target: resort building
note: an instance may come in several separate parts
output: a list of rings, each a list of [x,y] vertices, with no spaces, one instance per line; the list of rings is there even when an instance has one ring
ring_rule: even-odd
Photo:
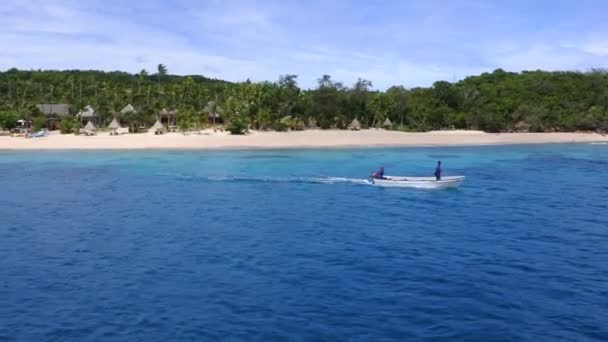
[[[92,122],[99,125],[97,113],[96,112],[91,106],[87,105],[84,109],[77,114],[77,116],[81,122],[82,123],[88,122]]]
[[[47,119],[47,128],[51,130],[57,129],[59,128],[59,124],[61,117],[70,115],[70,104],[58,104],[50,103],[48,104],[39,104],[35,106]]]

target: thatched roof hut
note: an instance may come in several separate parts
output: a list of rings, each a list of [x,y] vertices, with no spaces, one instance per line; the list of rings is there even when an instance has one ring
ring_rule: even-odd
[[[161,123],[165,123],[170,126],[175,125],[176,125],[177,121],[177,110],[174,109],[168,110],[164,108],[158,112],[157,117],[161,122]]]
[[[359,130],[361,129],[361,125],[357,118],[354,118],[350,124],[349,123],[348,129],[353,130]]]
[[[66,116],[70,114],[70,105],[68,104],[38,104],[36,106],[41,113],[46,116]]]
[[[77,116],[81,118],[82,120],[94,118],[97,116],[95,110],[89,105],[87,105],[84,109],[77,114]]]
[[[137,112],[134,107],[130,104],[126,105],[121,111],[122,115],[123,114],[131,112]]]
[[[223,115],[223,109],[214,101],[209,101],[203,110],[208,116],[208,120],[214,123],[223,122],[222,113]]]
[[[162,122],[162,119],[166,119],[170,120],[171,118],[175,118],[177,114],[177,110],[174,109],[170,110],[164,108],[160,111],[159,111],[157,115],[161,120]]]
[[[174,116],[177,115],[177,110],[174,109],[168,110],[165,108],[164,108],[159,112],[159,116],[164,117],[170,116]]]

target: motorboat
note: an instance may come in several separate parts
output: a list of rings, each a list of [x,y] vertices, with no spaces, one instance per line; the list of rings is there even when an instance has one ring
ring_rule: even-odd
[[[449,176],[441,177],[441,180],[438,180],[434,177],[415,177],[393,176],[386,176],[383,178],[371,178],[372,185],[384,187],[403,187],[425,189],[435,189],[456,188],[462,184],[465,179],[465,176]]]

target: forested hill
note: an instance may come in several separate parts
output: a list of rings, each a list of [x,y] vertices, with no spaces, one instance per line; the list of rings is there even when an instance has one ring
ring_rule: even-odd
[[[5,110],[11,109],[23,110],[39,103],[70,103],[76,110],[87,105],[98,106],[97,110],[113,110],[123,108],[127,102],[140,106],[148,104],[152,105],[161,101],[178,100],[186,91],[194,91],[194,88],[214,91],[223,89],[227,82],[196,75],[190,76],[169,75],[165,67],[158,72],[151,74],[144,70],[137,74],[132,74],[119,71],[108,72],[93,70],[46,70],[28,71],[13,69],[0,73],[0,107]],[[187,90],[184,86],[193,88]],[[172,102],[166,104],[172,106]]]
[[[255,128],[276,129],[297,129],[314,126],[325,128],[345,128],[355,118],[365,127],[381,125],[389,120],[393,129],[419,131],[435,129],[479,129],[487,131],[549,131],[608,130],[608,73],[603,70],[584,72],[554,72],[536,71],[513,73],[501,70],[470,77],[456,83],[437,81],[432,87],[407,89],[397,85],[381,92],[372,90],[372,82],[360,78],[353,86],[346,86],[327,75],[322,76],[313,90],[300,90],[296,75],[283,75],[275,82],[253,82],[232,83],[199,76],[171,76],[161,64],[152,74],[145,71],[138,73],[66,70],[62,71],[21,71],[13,69],[0,73],[0,110],[22,116],[35,115],[34,105],[40,103],[69,103],[74,112],[90,104],[106,121],[129,102],[143,113],[151,115],[162,108],[177,109],[189,126],[204,124],[203,108],[217,97],[224,117],[229,121],[238,121]]]

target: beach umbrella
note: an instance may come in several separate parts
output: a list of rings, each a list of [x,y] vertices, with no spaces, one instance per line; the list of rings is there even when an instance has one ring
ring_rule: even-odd
[[[84,128],[85,130],[89,130],[91,131],[96,130],[96,128],[94,124],[90,121],[88,121]]]
[[[116,118],[113,118],[112,122],[109,124],[108,128],[115,130],[121,128],[121,126]]]
[[[388,128],[390,128],[392,125],[392,123],[389,118],[386,118],[384,122],[383,123],[383,127]]]
[[[149,131],[152,132],[156,132],[158,130],[163,130],[165,129],[161,122],[157,120],[156,120],[155,124],[151,127]]]
[[[359,122],[356,117],[350,124],[349,127],[350,130],[360,130],[361,128],[360,122]]]

